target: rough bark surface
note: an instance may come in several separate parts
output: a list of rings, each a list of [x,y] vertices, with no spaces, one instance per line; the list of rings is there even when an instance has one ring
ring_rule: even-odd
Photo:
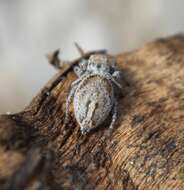
[[[20,113],[11,115],[1,115],[0,121],[0,189],[11,189],[16,190],[25,189],[29,190],[42,189],[85,189],[90,190],[94,189],[135,190],[180,190],[184,189],[184,36],[178,35],[173,37],[157,40],[147,44],[142,48],[132,52],[119,54],[115,57],[124,74],[123,82],[124,88],[124,93],[119,102],[119,117],[117,126],[112,133],[109,133],[108,122],[93,132],[86,136],[82,136],[76,122],[71,108],[71,122],[65,126],[63,125],[65,105],[65,101],[69,91],[71,82],[77,78],[70,67],[60,71],[41,91],[32,101],[28,107]],[[79,60],[75,60],[72,64],[77,64]]]

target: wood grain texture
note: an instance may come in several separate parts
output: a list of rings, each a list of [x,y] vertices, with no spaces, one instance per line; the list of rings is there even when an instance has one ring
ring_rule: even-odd
[[[65,102],[70,88],[71,82],[77,78],[70,67],[60,72],[51,79],[23,112],[17,114],[5,116],[1,116],[0,121],[0,186],[5,189],[36,189],[40,188],[47,189],[85,189],[90,190],[94,189],[135,190],[180,190],[184,189],[184,36],[180,35],[154,41],[137,50],[115,56],[117,63],[123,71],[123,80],[124,92],[119,101],[119,117],[117,126],[112,133],[109,133],[108,125],[108,121],[95,131],[86,136],[82,136],[76,122],[71,108],[71,122],[66,126],[63,125],[64,118]],[[72,63],[78,64],[78,59]]]

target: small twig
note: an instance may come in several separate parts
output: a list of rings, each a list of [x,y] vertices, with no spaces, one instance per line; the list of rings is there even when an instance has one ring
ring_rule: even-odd
[[[100,54],[100,53],[104,54],[108,51],[104,50],[100,50],[85,52],[84,51],[76,42],[75,45],[77,49],[81,56],[82,57],[78,57],[80,58],[73,60],[75,61],[70,61],[60,60],[59,57],[60,50],[58,49],[53,52],[52,52],[48,54],[47,53],[47,58],[50,64],[56,68],[56,69],[60,69],[60,70],[64,68],[66,66],[70,66],[70,68],[77,64],[83,59],[87,59],[91,56],[89,55],[96,54]]]
[[[76,41],[74,44],[76,48],[81,56],[82,58],[85,54],[85,52]]]
[[[48,58],[49,63],[57,69],[62,69],[64,65],[68,64],[70,62],[66,61],[62,61],[59,59],[59,55],[60,51],[59,49],[57,50],[53,51],[55,52],[49,53],[47,56],[47,60]]]

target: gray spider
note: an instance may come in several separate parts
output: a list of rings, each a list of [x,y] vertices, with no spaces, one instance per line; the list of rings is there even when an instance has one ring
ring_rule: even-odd
[[[116,66],[114,61],[111,57],[106,54],[92,54],[88,60],[82,60],[79,65],[74,67],[74,71],[79,78],[72,83],[70,92],[67,99],[66,104],[66,110],[65,123],[67,123],[69,119],[69,107],[73,98],[74,113],[77,121],[80,126],[81,132],[82,134],[86,134],[93,129],[97,127],[105,121],[112,111],[112,118],[110,128],[113,128],[117,117],[117,105],[116,90],[120,91],[122,88],[121,84],[119,83],[121,78],[121,72]]]

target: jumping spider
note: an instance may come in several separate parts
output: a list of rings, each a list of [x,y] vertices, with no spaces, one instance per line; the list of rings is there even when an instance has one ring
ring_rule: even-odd
[[[118,82],[120,78],[121,74],[120,70],[118,70],[113,61],[108,55],[104,54],[95,54],[90,56],[89,60],[82,60],[79,65],[74,67],[74,71],[79,78],[72,83],[70,92],[66,102],[66,116],[65,121],[68,122],[69,114],[69,106],[73,98],[74,113],[77,121],[79,123],[82,135],[87,133],[101,124],[106,120],[112,110],[112,118],[110,128],[113,128],[117,117],[117,100],[115,96],[115,90],[119,90],[122,88],[120,83]]]

